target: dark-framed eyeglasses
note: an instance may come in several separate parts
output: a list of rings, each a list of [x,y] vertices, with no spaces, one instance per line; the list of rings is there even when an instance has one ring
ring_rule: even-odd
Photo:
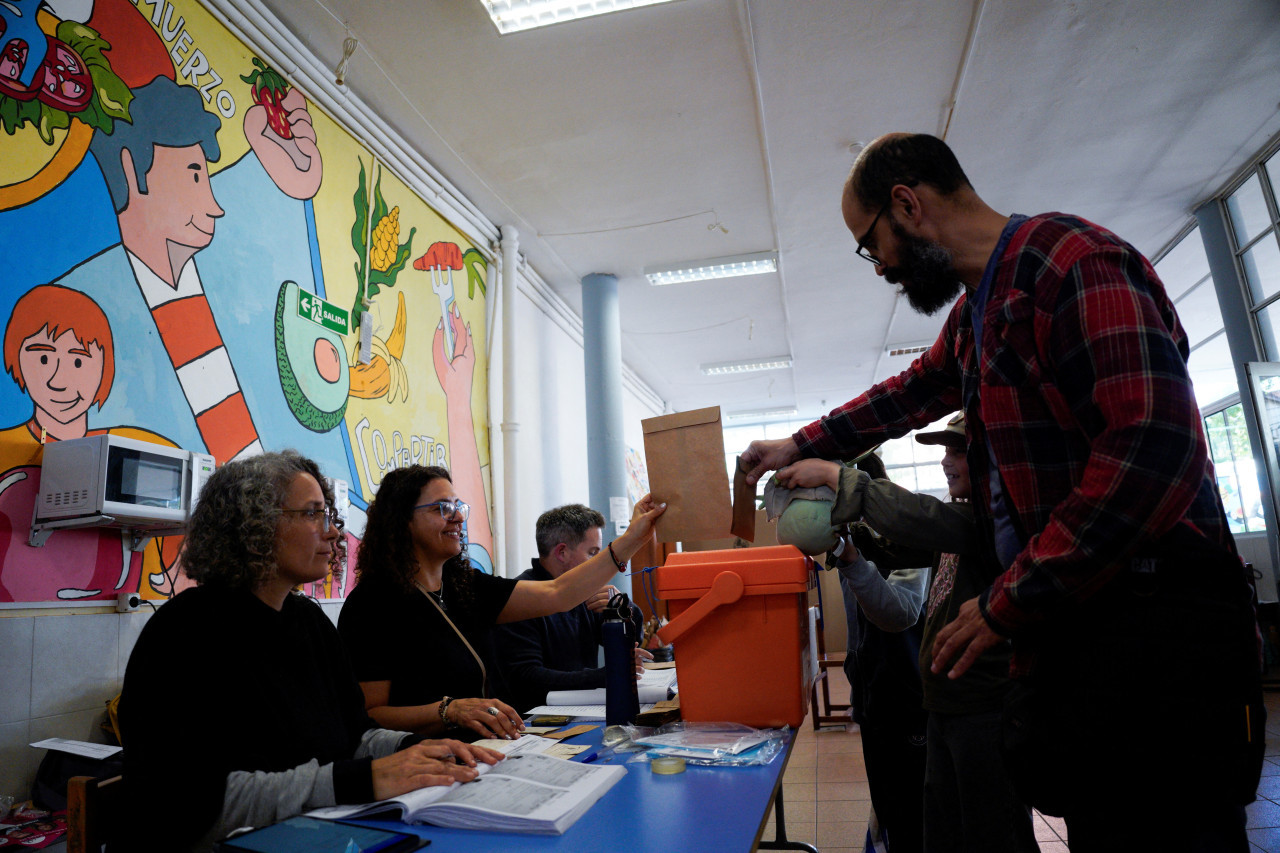
[[[469,518],[470,506],[462,500],[441,500],[414,506],[415,510],[432,507],[437,508],[441,516],[447,520],[452,520],[455,516],[464,522]]]
[[[339,519],[338,511],[331,506],[297,509],[282,509],[281,513],[296,514],[313,525],[319,520],[322,532],[326,533],[338,525]]]
[[[879,220],[892,204],[892,197],[880,209],[872,221],[870,226],[858,241],[855,252],[858,256],[877,266],[881,266],[881,261],[875,256],[863,248],[867,240],[874,231]]]

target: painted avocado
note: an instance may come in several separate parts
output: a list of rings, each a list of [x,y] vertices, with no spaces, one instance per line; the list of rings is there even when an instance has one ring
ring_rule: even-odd
[[[344,416],[350,387],[350,381],[341,336],[298,313],[299,286],[293,281],[284,281],[278,293],[275,318],[275,342],[278,367],[282,389],[288,405],[300,424],[316,432],[326,432],[339,424]]]

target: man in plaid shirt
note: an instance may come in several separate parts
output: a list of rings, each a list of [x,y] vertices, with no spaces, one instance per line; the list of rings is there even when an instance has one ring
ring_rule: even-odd
[[[1015,647],[1014,676],[1027,676],[1025,693],[1006,712],[1015,740],[1007,761],[1028,763],[1021,774],[1031,804],[1066,816],[1074,850],[1140,849],[1152,843],[1166,818],[1177,850],[1247,850],[1243,805],[1253,799],[1261,757],[1262,722],[1255,627],[1248,583],[1228,531],[1186,365],[1189,347],[1175,311],[1150,263],[1132,246],[1100,227],[1069,215],[1003,216],[980,200],[946,143],[928,135],[889,134],[865,148],[845,185],[842,212],[863,256],[920,311],[933,314],[963,291],[935,344],[908,368],[786,439],[753,442],[743,455],[753,478],[804,457],[845,459],[962,408],[967,414],[975,512],[991,555],[1006,569],[983,595],[964,603],[957,618],[939,634],[931,667],[959,679],[982,651],[1010,639]]]

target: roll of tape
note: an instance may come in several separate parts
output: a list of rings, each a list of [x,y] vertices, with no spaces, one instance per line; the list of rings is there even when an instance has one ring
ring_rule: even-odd
[[[652,773],[660,775],[672,775],[683,773],[686,768],[686,763],[684,758],[673,756],[661,756],[651,759],[651,769]]]

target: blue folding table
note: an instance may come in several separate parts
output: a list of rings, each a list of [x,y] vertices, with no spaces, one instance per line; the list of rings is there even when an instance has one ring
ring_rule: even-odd
[[[795,740],[794,729],[783,753],[766,766],[717,768],[690,766],[682,773],[671,776],[653,775],[647,763],[626,764],[627,754],[605,760],[625,766],[628,773],[560,837],[444,828],[387,821],[359,821],[370,825],[412,833],[432,841],[426,853],[492,853],[496,851],[552,851],[579,853],[634,851],[641,853],[667,852],[674,853],[747,853],[753,849],[818,851],[811,845],[786,839],[781,780]],[[603,724],[590,732],[565,741],[590,745],[587,755],[600,746]],[[775,809],[776,838],[760,840],[771,808]]]

